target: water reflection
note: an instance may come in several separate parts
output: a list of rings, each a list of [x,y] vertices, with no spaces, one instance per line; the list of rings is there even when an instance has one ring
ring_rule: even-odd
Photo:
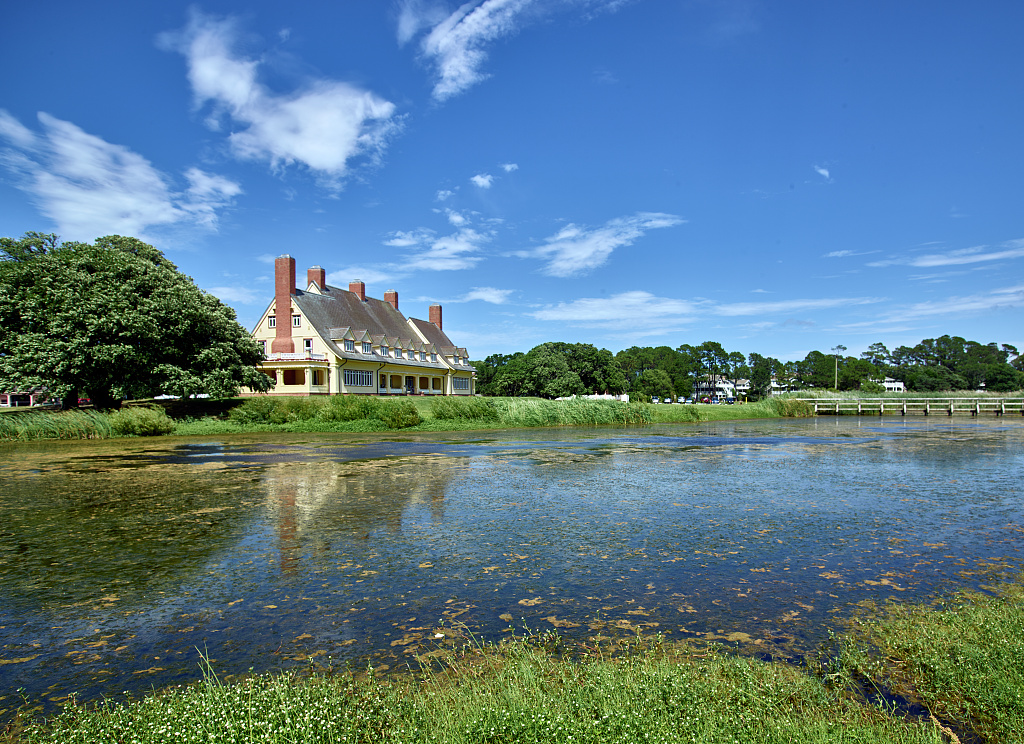
[[[818,419],[625,430],[510,433],[484,440],[472,435],[375,441],[312,435],[203,442],[71,443],[6,447],[0,477],[0,708],[11,714],[19,685],[49,706],[76,689],[87,699],[195,679],[199,648],[227,675],[306,663],[309,657],[400,668],[440,645],[458,643],[466,628],[484,638],[498,638],[513,624],[598,640],[641,631],[719,639],[751,652],[790,656],[812,649],[838,617],[856,611],[856,603],[890,597],[921,599],[949,584],[976,584],[1019,562],[1024,535],[1017,483],[1024,457],[1018,422]]]

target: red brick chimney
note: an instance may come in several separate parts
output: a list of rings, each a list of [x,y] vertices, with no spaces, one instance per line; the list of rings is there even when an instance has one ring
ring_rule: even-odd
[[[435,325],[440,330],[442,330],[442,306],[439,304],[429,306],[429,322]]]
[[[395,310],[398,311],[398,295],[397,291],[393,290],[387,290],[384,295],[384,300],[392,305]]]
[[[311,283],[315,283],[320,290],[324,291],[326,287],[326,272],[321,266],[317,265],[307,269],[307,286]]]
[[[365,302],[366,299],[365,286],[364,282],[357,280],[349,282],[349,291],[357,295],[361,301]]]
[[[294,342],[292,338],[291,303],[291,297],[296,291],[296,261],[287,253],[275,259],[275,300],[276,336],[271,345],[271,353],[294,353]]]

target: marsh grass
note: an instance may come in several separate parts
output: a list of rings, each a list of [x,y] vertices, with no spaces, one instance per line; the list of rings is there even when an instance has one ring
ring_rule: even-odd
[[[0,440],[20,441],[50,439],[104,439],[115,435],[109,414],[93,410],[41,411],[30,410],[0,414]]]
[[[807,417],[815,416],[813,406],[805,402],[784,397],[772,397],[757,402],[728,405],[689,405],[667,404],[651,405],[653,421],[657,423],[694,423],[703,421],[772,418]]]
[[[839,391],[824,389],[807,389],[783,394],[777,397],[784,399],[788,397],[807,398],[819,398],[849,400],[855,400],[868,398],[875,399],[879,398],[888,399],[947,399],[951,398],[978,399],[994,399],[1009,398],[1020,399],[1024,391],[1018,391],[1010,393],[991,392],[972,390],[949,391],[907,392],[894,392],[866,393],[862,391]]]
[[[960,592],[931,607],[891,603],[883,607],[870,620],[853,624],[850,637],[844,641],[837,677],[848,686],[865,679],[872,687],[925,706],[936,718],[970,738],[986,742],[1024,742],[1024,586],[1019,581],[992,588],[992,593]]]
[[[593,400],[577,398],[559,401],[530,398],[500,398],[493,400],[500,423],[505,426],[514,428],[525,427],[587,426],[604,425],[646,425],[652,422],[652,413],[650,404],[604,400]]]
[[[365,396],[338,395],[320,398],[283,396],[256,396],[231,409],[227,420],[242,431],[292,431],[296,432],[343,431],[375,431],[407,428],[421,423],[422,419],[416,406],[408,399]],[[189,427],[181,426],[174,433],[186,433]]]
[[[49,721],[18,724],[8,735],[11,742],[111,743],[116,742],[329,742],[460,743],[677,742],[879,742],[934,743],[939,741],[936,725],[926,720],[893,717],[884,708],[847,698],[799,668],[732,656],[712,647],[665,646],[660,639],[638,640],[617,649],[590,648],[589,658],[568,659],[552,633],[489,645],[471,643],[406,676],[379,679],[369,672],[260,675],[231,684],[222,683],[207,663],[201,683],[157,693],[129,704],[104,703],[93,707],[71,704]]]

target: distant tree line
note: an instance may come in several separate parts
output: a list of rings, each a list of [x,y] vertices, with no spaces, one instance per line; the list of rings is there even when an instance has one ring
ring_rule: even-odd
[[[1024,357],[1011,345],[984,344],[949,335],[925,340],[913,347],[900,346],[890,352],[883,343],[872,344],[860,357],[846,356],[841,345],[828,352],[812,351],[801,361],[784,362],[753,352],[727,351],[719,342],[707,341],[697,345],[631,347],[615,354],[590,344],[553,342],[541,344],[525,353],[496,354],[472,363],[477,370],[477,390],[484,395],[556,397],[603,393],[670,398],[691,396],[698,380],[720,378],[733,382],[750,380],[749,398],[756,399],[770,395],[773,379],[784,389],[822,388],[876,393],[884,391],[881,381],[887,376],[903,382],[909,391],[984,390],[1007,392],[1024,388]]]

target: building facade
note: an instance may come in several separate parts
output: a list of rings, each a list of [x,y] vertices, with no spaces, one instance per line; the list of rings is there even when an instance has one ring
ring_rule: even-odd
[[[250,335],[264,350],[266,359],[261,368],[276,381],[270,395],[325,395],[338,393],[376,395],[473,395],[475,391],[475,369],[470,365],[467,350],[454,344],[443,331],[441,305],[430,305],[427,321],[403,316],[398,310],[398,294],[393,290],[385,292],[383,300],[367,297],[364,282],[352,281],[347,290],[326,285],[326,271],[319,266],[309,268],[304,289],[296,285],[295,258],[284,254],[275,260],[275,297]]]

